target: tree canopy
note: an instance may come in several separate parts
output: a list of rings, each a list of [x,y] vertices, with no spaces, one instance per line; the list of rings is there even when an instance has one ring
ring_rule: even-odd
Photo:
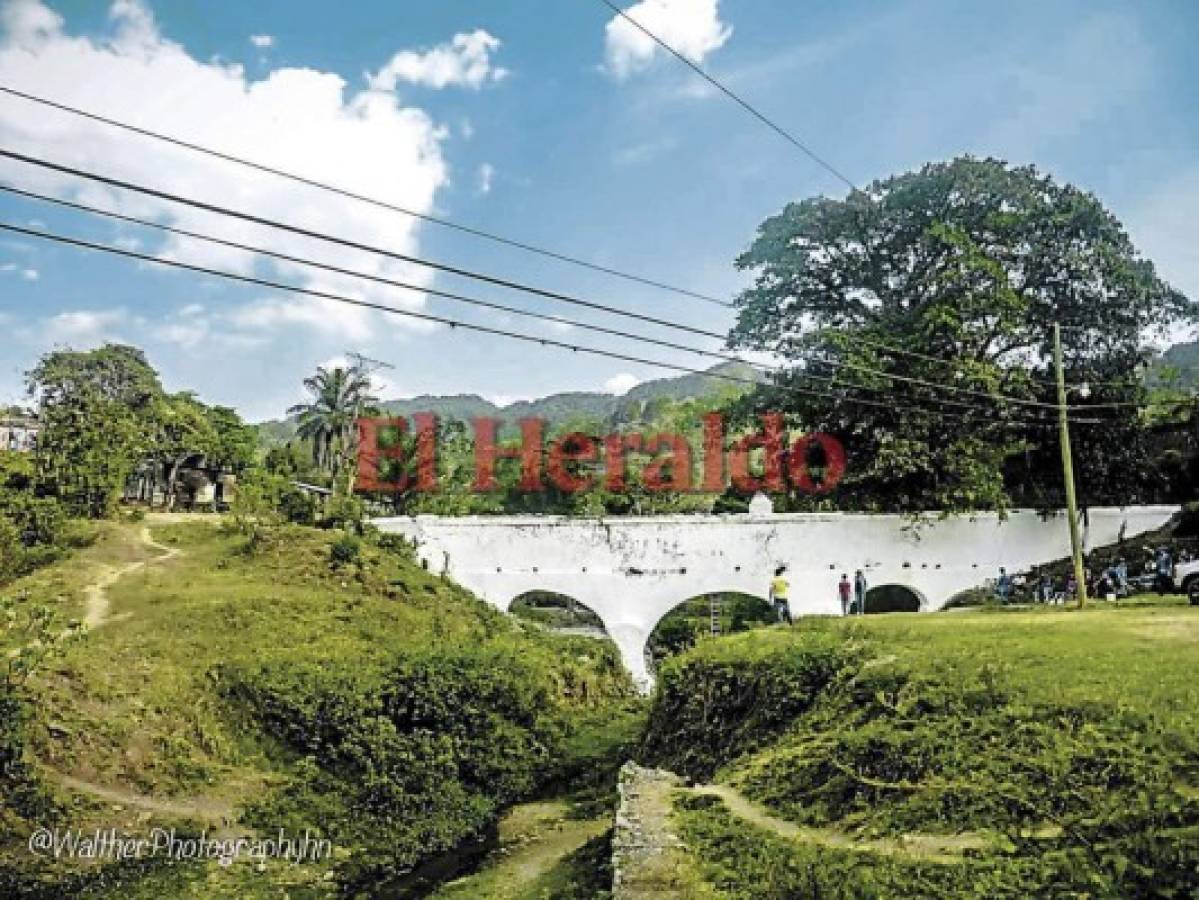
[[[151,459],[163,466],[170,483],[183,460],[200,453],[212,464],[240,471],[254,460],[258,443],[255,434],[230,407],[208,407],[189,392],[166,393],[156,372],[140,349],[124,345],[108,344],[90,351],[58,350],[45,354],[27,376],[28,390],[39,406],[40,429],[36,454],[40,492],[57,497],[75,514],[96,517],[109,513],[131,472],[141,460]]]
[[[1152,263],[1139,254],[1121,224],[1093,195],[1027,167],[1012,167],[998,160],[963,157],[873,183],[841,200],[817,197],[790,204],[763,224],[737,266],[757,273],[753,285],[738,298],[738,318],[728,340],[731,347],[770,352],[785,360],[785,370],[746,404],[746,411],[771,406],[843,439],[852,457],[840,496],[864,508],[970,508],[1006,506],[1015,494],[1052,503],[1056,495],[1047,454],[1057,449],[1052,413],[1051,335],[1054,322],[1064,329],[1066,379],[1091,385],[1090,398],[1070,397],[1081,417],[1087,404],[1121,402],[1135,405],[1103,410],[1104,424],[1078,427],[1074,442],[1080,458],[1087,460],[1094,493],[1130,489],[1140,445],[1135,404],[1144,400],[1139,368],[1149,354],[1145,341],[1195,317],[1190,301],[1158,276]],[[800,394],[793,388],[834,393],[838,400]]]

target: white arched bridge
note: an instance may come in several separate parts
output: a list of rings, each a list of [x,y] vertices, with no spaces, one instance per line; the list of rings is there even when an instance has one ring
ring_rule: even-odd
[[[1014,573],[1070,554],[1066,515],[1015,509],[1004,520],[992,513],[931,519],[917,527],[903,516],[843,513],[581,518],[542,516],[450,517],[426,516],[373,519],[380,530],[407,535],[431,570],[443,573],[504,611],[515,599],[533,590],[563,594],[587,606],[600,617],[631,672],[644,685],[650,681],[645,659],[646,642],[658,622],[675,607],[692,598],[722,591],[764,597],[775,566],[786,563],[791,587],[790,603],[793,615],[840,613],[837,585],[841,574],[863,569],[872,588],[898,584],[918,595],[922,611],[939,610],[953,595],[994,578],[1001,566]],[[1085,547],[1097,547],[1162,527],[1178,509],[1170,505],[1088,509],[1083,530]]]

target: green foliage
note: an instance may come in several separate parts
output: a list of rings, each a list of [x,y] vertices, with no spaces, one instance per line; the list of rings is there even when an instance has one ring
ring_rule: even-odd
[[[94,533],[67,518],[67,511],[60,501],[37,491],[35,470],[28,454],[0,451],[0,585],[61,557],[71,547],[84,546],[94,538]]]
[[[0,597],[0,681],[0,809],[7,803],[28,813],[35,813],[45,805],[28,764],[26,747],[32,700],[28,686],[30,678],[50,661],[61,655],[81,631],[77,622],[63,628],[49,606],[26,597]]]
[[[120,490],[139,459],[152,447],[158,405],[164,395],[157,375],[139,349],[110,343],[93,351],[57,350],[45,355],[28,375],[29,388],[40,399],[40,429],[36,455],[40,481],[76,515],[101,518],[113,511]]]
[[[356,442],[356,420],[378,399],[370,394],[371,384],[369,376],[357,367],[327,369],[319,366],[316,373],[303,382],[311,397],[309,401],[292,407],[287,413],[297,416],[297,436],[309,442],[314,464],[321,470],[329,473],[334,482],[351,461]]]
[[[711,597],[703,596],[685,602],[663,617],[650,635],[648,646],[655,665],[659,665],[663,659],[683,652],[693,647],[705,636],[711,634]],[[720,628],[722,634],[732,634],[775,623],[778,617],[769,604],[759,598],[743,594],[724,593],[716,596],[720,606]]]
[[[510,426],[523,417],[544,418],[555,429],[567,421],[582,418],[601,424],[605,428],[622,426],[652,419],[661,400],[685,401],[693,398],[744,392],[748,388],[718,376],[723,375],[752,381],[760,376],[758,370],[738,362],[720,363],[708,370],[711,374],[695,374],[647,381],[636,386],[623,396],[596,392],[574,392],[552,395],[529,401],[521,401],[501,407],[476,395],[430,396],[424,395],[410,399],[386,401],[378,405],[382,415],[411,418],[416,413],[431,412],[443,423],[453,423],[461,427],[475,418],[495,418]],[[258,427],[264,441],[273,446],[286,444],[296,436],[297,420],[291,419],[261,423]]]
[[[357,848],[340,872],[345,885],[362,887],[401,873],[429,855],[444,851],[485,828],[503,806],[532,792],[555,765],[568,730],[556,712],[555,684],[542,662],[511,641],[496,640],[480,646],[414,651],[376,668],[334,668],[275,660],[222,673],[230,695],[248,707],[270,733],[315,765],[302,793],[281,795],[263,805],[255,816],[267,825],[297,814],[318,821],[337,844]]]
[[[679,799],[676,816],[682,836],[692,851],[704,876],[728,897],[743,900],[810,897],[831,900],[888,900],[895,897],[945,898],[982,897],[1023,897],[1021,893],[1002,890],[992,879],[983,879],[965,865],[947,865],[843,848],[798,843],[741,820],[729,813],[718,798],[703,795]]]
[[[139,463],[150,460],[165,476],[167,492],[171,495],[181,466],[190,456],[203,455],[210,465],[241,473],[257,455],[257,434],[229,407],[208,407],[190,393],[167,394],[141,349],[109,343],[92,351],[57,350],[46,354],[28,374],[28,387],[40,402],[35,491],[57,498],[71,515],[100,518],[111,514],[130,475]]]
[[[338,569],[348,566],[358,561],[361,553],[361,542],[359,538],[348,534],[342,534],[331,544],[329,553],[330,564],[333,568]]]
[[[700,644],[694,652],[669,659],[662,665],[641,755],[653,763],[691,777],[706,778],[729,759],[767,741],[789,725],[815,702],[817,696],[857,658],[856,646],[829,631],[806,628],[792,639],[791,632],[756,632]]]
[[[1052,431],[1012,420],[1036,416],[1028,402],[1055,403],[1049,367],[1052,322],[1068,325],[1064,343],[1067,382],[1093,384],[1089,402],[1127,401],[1101,428],[1079,429],[1074,438],[1077,471],[1088,472],[1090,502],[1124,502],[1151,489],[1145,438],[1135,407],[1146,399],[1137,368],[1143,360],[1142,338],[1194,317],[1188,299],[1159,278],[1151,263],[1138,254],[1120,223],[1092,195],[1045,177],[1033,168],[963,157],[874,183],[840,201],[818,196],[790,205],[761,225],[755,241],[736,263],[757,273],[754,285],[742,294],[731,345],[780,355],[796,364],[741,404],[743,419],[764,408],[788,412],[798,425],[835,434],[849,450],[849,469],[836,494],[842,506],[887,510],[1006,508],[1013,500],[1046,505],[1060,502],[1058,447]],[[902,378],[972,390],[955,398],[967,408],[931,402],[927,391]],[[789,388],[831,390],[811,377],[834,378],[841,400],[797,394]],[[1020,414],[986,397],[1003,394],[1027,401]]]
[[[357,532],[361,532],[366,513],[363,500],[355,495],[338,494],[329,498],[320,523],[326,527],[348,529]]]
[[[751,828],[712,799],[688,800],[680,815],[691,849],[713,883],[738,897],[1186,896],[1199,881],[1199,748],[1191,620],[1164,609],[1095,611],[1063,619],[1064,613],[889,617],[761,633],[757,644],[740,637],[709,643],[665,665],[643,751],[650,759],[705,779],[715,773],[780,818],[839,838],[830,845],[815,838],[784,842]],[[758,680],[780,692],[789,651],[810,653],[815,645],[842,662],[823,686],[774,717],[762,717]],[[897,840],[915,835],[969,836],[981,850],[941,860],[857,845],[857,838]],[[745,672],[743,680],[730,679],[729,669]],[[1157,635],[1147,656],[1146,635]],[[839,639],[843,650],[823,645]]]

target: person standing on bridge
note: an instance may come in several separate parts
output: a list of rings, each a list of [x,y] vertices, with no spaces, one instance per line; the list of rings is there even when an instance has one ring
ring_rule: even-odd
[[[854,583],[855,603],[857,614],[864,615],[865,611],[865,598],[868,588],[868,583],[861,569],[857,569],[855,573]]]
[[[774,608],[778,622],[792,624],[792,619],[788,601],[789,589],[789,581],[784,577],[787,570],[786,565],[780,565],[775,571],[769,590],[769,598]]]
[[[843,573],[838,586],[839,597],[843,616],[849,615],[850,599],[852,586],[848,578],[847,574]]]

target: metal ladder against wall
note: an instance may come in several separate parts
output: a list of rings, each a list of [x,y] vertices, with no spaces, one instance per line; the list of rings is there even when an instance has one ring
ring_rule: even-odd
[[[721,635],[722,613],[722,602],[721,595],[717,594],[709,594],[709,601],[710,623],[710,633],[713,637]]]

